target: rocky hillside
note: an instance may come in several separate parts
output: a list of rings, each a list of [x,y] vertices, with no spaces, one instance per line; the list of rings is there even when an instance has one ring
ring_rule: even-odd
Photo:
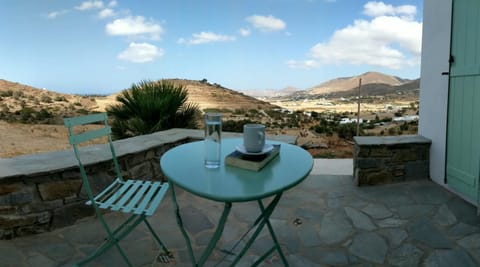
[[[199,81],[179,79],[170,79],[169,81],[185,86],[189,93],[189,101],[193,102],[198,104],[201,110],[210,109],[228,109],[233,111],[237,109],[242,109],[246,110],[255,109],[262,109],[267,110],[277,108],[277,106],[271,104],[257,99],[234,90],[226,88],[218,84],[212,84],[205,81]]]
[[[0,80],[0,120],[4,120],[13,122],[18,121],[26,123],[34,123],[61,124],[61,118],[65,116],[73,116],[88,113],[94,111],[104,111],[109,106],[117,103],[115,99],[120,92],[107,96],[87,96],[64,94],[4,80]],[[229,110],[233,111],[238,110],[263,109],[267,110],[278,107],[267,102],[262,101],[216,84],[211,84],[205,81],[198,81],[175,79],[169,81],[185,86],[189,93],[189,101],[198,104],[201,110],[216,109],[222,111]]]
[[[312,96],[327,97],[347,97],[355,95],[359,95],[357,91],[360,77],[362,80],[362,92],[364,88],[366,95],[372,95],[383,96],[404,90],[417,89],[419,88],[419,79],[413,80],[399,78],[399,77],[377,72],[367,72],[358,76],[336,78],[322,83],[308,89],[303,90],[293,87],[287,87],[281,90],[271,90],[267,89],[263,90],[243,90],[242,92],[247,95],[259,98],[263,98],[271,100],[293,98],[291,99],[311,98]]]
[[[409,81],[397,77],[377,72],[367,72],[358,76],[337,78],[323,83],[306,90],[305,89],[305,94],[315,95],[335,93],[344,91],[348,91],[353,89],[358,88],[360,77],[362,80],[362,87],[366,85],[373,84],[383,84],[391,86],[398,86],[408,82]]]
[[[302,90],[292,86],[288,86],[283,89],[279,90],[271,89],[262,89],[254,90],[256,89],[248,90],[241,90],[239,91],[243,93],[246,95],[259,98],[265,98],[282,97],[290,95]]]
[[[43,108],[55,110],[73,110],[83,108],[81,109],[91,110],[97,108],[95,97],[66,94],[56,92],[37,88],[31,86],[9,81],[0,78],[0,111],[6,108],[10,111],[18,111],[25,107],[31,107],[35,109],[39,109]]]
[[[361,90],[361,94],[363,97],[368,96],[379,96],[398,95],[402,95],[413,94],[418,96],[420,85],[420,79],[415,79],[417,80],[412,80],[400,85],[393,85],[377,83],[373,83],[364,85],[362,85]],[[354,97],[358,96],[358,88],[354,88],[346,91],[342,91],[334,93],[336,97]]]

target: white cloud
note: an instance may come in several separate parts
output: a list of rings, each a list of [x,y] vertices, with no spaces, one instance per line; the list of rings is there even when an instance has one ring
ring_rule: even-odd
[[[239,34],[244,37],[249,36],[251,33],[252,32],[248,29],[242,28],[239,30]]]
[[[183,44],[193,44],[193,45],[209,43],[216,42],[221,42],[234,41],[236,38],[233,36],[224,35],[218,34],[211,32],[202,32],[198,33],[192,34],[192,38],[188,40],[181,38],[178,41],[178,43]]]
[[[75,9],[83,11],[86,10],[96,9],[100,9],[104,6],[102,1],[92,0],[90,1],[85,1],[80,4],[80,5],[75,7]]]
[[[378,2],[369,2],[364,7],[366,11],[374,17],[370,20],[355,20],[353,24],[337,31],[332,35],[328,41],[321,42],[312,47],[309,52],[310,60],[316,60],[318,65],[325,64],[334,64],[339,65],[344,64],[361,65],[363,64],[388,68],[393,69],[399,69],[405,67],[418,65],[420,61],[422,28],[422,23],[414,20],[410,15],[416,14],[413,9],[402,6],[395,7]],[[298,67],[298,61],[297,64],[287,64],[291,67]],[[384,15],[386,14],[396,14],[394,15]]]
[[[159,48],[154,45],[147,43],[138,43],[132,42],[127,49],[121,52],[117,57],[118,59],[135,63],[144,63],[152,61],[157,58],[163,56],[164,52],[161,48]]]
[[[395,7],[395,6],[388,4],[388,5],[382,2],[376,2],[372,1],[365,4],[363,13],[367,15],[372,17],[376,17],[388,15],[395,16],[404,16],[412,18],[416,15],[416,7],[411,5],[404,5]]]
[[[158,24],[152,21],[146,21],[145,17],[139,16],[134,17],[130,16],[121,19],[117,19],[110,23],[106,24],[106,30],[107,34],[112,35],[124,36],[137,37],[142,37],[149,36],[150,39],[156,40],[160,39],[160,35],[164,32],[163,28]]]
[[[246,18],[247,22],[248,22],[255,28],[261,31],[267,32],[272,31],[277,31],[284,30],[286,27],[286,23],[280,19],[276,18],[273,16],[268,16],[254,15]]]
[[[116,14],[113,9],[108,8],[104,8],[106,9],[101,10],[98,15],[99,17],[103,19],[104,18],[112,17],[116,15]]]
[[[291,60],[287,61],[287,65],[291,68],[298,69],[311,69],[316,68],[318,67],[318,63],[314,60],[306,60],[302,61]]]
[[[64,15],[70,11],[68,10],[62,10],[58,11],[53,11],[47,14],[47,18],[50,19],[54,19],[62,15]]]
[[[117,1],[113,0],[111,1],[110,1],[108,5],[109,7],[113,7],[117,6]]]

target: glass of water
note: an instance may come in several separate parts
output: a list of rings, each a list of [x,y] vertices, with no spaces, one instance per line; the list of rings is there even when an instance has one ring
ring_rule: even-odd
[[[204,118],[205,126],[205,140],[204,138],[205,146],[205,167],[210,168],[216,168],[220,167],[221,145],[222,118],[222,114],[218,113],[206,113]]]

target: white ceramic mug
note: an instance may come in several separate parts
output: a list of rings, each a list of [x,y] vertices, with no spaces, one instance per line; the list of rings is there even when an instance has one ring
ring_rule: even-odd
[[[250,153],[254,153],[261,152],[265,144],[265,125],[259,124],[245,124],[243,127],[243,137],[245,150]]]

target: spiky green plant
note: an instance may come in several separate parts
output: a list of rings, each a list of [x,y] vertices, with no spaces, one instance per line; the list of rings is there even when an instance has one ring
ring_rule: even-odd
[[[148,134],[163,130],[174,128],[196,128],[196,117],[199,113],[199,109],[197,105],[192,103],[187,103],[188,93],[186,87],[163,80],[157,81],[142,81],[125,90],[115,98],[121,103],[107,108],[107,112],[109,116],[113,117],[112,128],[112,134],[115,139],[121,139],[139,135]]]

